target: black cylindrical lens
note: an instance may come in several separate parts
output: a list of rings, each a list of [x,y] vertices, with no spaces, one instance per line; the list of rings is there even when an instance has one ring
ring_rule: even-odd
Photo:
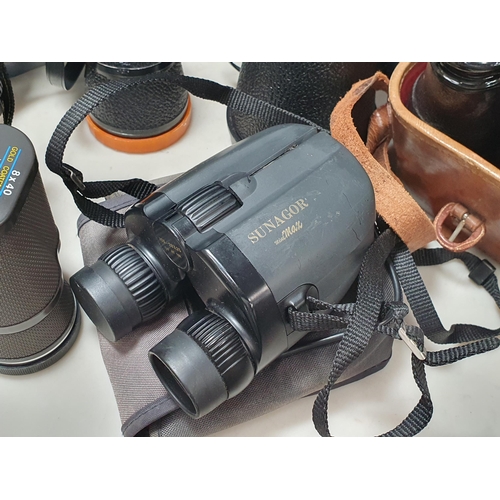
[[[336,105],[355,82],[370,77],[378,70],[389,69],[381,63],[337,62],[243,62],[237,84],[238,89],[250,95],[308,119],[324,128],[329,130],[330,115]],[[228,107],[227,114],[228,127],[234,140],[238,141],[279,123],[271,112],[263,118],[249,114],[245,114]],[[366,137],[369,119],[376,106],[374,100],[362,99],[354,109],[354,121],[362,137]]]
[[[39,171],[34,148],[26,136],[14,127],[0,124],[0,344],[0,373],[14,375],[33,373],[51,365],[65,354],[73,344],[79,332],[80,320],[79,309],[70,287],[63,278],[57,255],[60,241]]]
[[[500,150],[498,139],[500,132],[500,63],[440,62],[428,63],[415,81],[407,105],[411,112],[427,124],[443,133],[496,166],[500,166]]]
[[[430,64],[438,78],[451,87],[460,91],[482,91],[500,87],[500,62],[434,62]]]
[[[93,265],[85,267],[71,277],[70,283],[77,298],[83,308],[101,333],[110,341],[116,341],[131,332],[134,327],[157,316],[168,303],[168,298],[156,273],[139,252],[132,245],[124,244],[116,247],[102,255]]]
[[[85,82],[89,89],[113,80],[132,81],[151,76],[151,81],[132,86],[109,97],[93,110],[87,121],[92,132],[98,140],[110,147],[124,152],[135,153],[151,152],[166,148],[180,138],[188,128],[190,120],[190,102],[188,92],[177,85],[172,84],[161,77],[164,73],[183,74],[182,63],[143,62],[139,63],[121,62],[87,63],[85,70]]]
[[[253,378],[255,371],[251,357],[239,334],[227,320],[207,310],[196,312],[181,322],[178,328],[149,351],[149,359],[159,379],[184,411],[193,417],[198,418],[208,413],[225,401],[237,394],[247,386]]]

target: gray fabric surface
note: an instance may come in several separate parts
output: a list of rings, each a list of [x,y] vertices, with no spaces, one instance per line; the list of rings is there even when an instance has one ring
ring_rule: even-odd
[[[273,411],[293,401],[319,391],[326,383],[338,344],[333,344],[306,352],[278,359],[262,371],[244,391],[234,398],[229,400],[201,419],[194,420],[179,409],[150,425],[151,436],[159,437],[170,436],[207,436]],[[359,357],[340,378],[337,387],[369,374],[371,369],[391,358],[392,338],[375,333],[365,354]]]

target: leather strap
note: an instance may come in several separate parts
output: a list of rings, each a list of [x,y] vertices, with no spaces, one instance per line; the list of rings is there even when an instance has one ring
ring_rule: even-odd
[[[364,144],[353,121],[352,112],[355,105],[369,90],[381,90],[387,92],[389,80],[383,73],[377,72],[373,77],[356,83],[335,108],[331,116],[330,127],[332,136],[348,148],[363,166],[369,176],[374,188],[377,211],[385,221],[405,243],[412,252],[423,247],[428,243],[436,239],[435,229],[430,219],[408,192],[400,181],[391,170],[388,155],[388,146],[391,136],[391,118],[389,106],[375,112],[369,126],[367,144]]]

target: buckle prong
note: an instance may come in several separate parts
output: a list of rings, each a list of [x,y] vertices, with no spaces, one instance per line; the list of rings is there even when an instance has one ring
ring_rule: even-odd
[[[450,242],[454,242],[457,237],[463,229],[466,223],[466,221],[469,215],[469,213],[465,212],[462,217],[460,221],[452,234],[449,239]]]

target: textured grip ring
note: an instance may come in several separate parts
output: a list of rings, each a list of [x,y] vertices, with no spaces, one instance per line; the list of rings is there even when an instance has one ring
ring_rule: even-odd
[[[131,294],[140,312],[143,321],[147,321],[155,317],[163,309],[167,302],[161,285],[157,277],[153,271],[138,252],[132,246],[126,245],[121,245],[104,254],[100,259],[104,262],[117,274]]]

